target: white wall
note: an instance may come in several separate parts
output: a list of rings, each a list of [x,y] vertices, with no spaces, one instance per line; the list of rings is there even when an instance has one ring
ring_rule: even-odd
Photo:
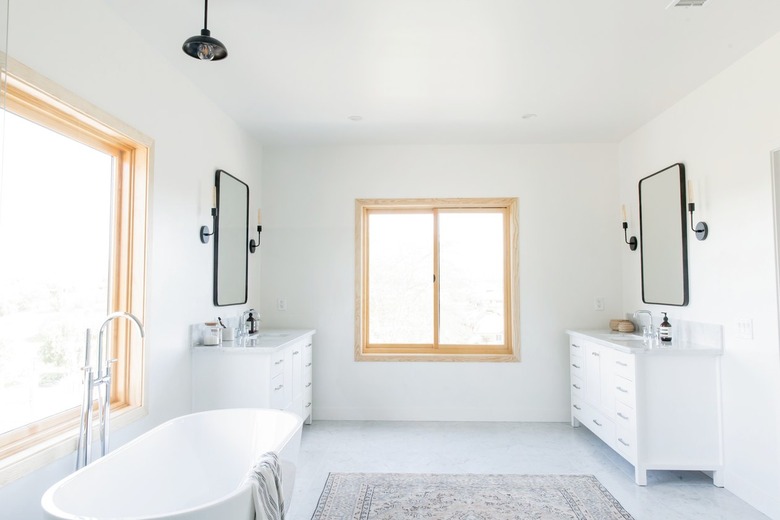
[[[210,199],[207,186],[213,184],[214,171],[220,167],[249,183],[253,200],[259,201],[261,148],[221,112],[207,98],[142,41],[101,0],[23,0],[11,1],[9,55],[154,139],[155,143],[150,214],[151,229],[148,262],[148,285],[145,339],[148,417],[111,435],[115,447],[169,418],[191,411],[190,355],[188,344],[188,325],[221,315],[237,315],[237,307],[216,309],[212,304],[212,272],[213,242],[202,246],[197,235],[201,225],[211,224],[207,206]],[[32,519],[40,516],[39,499],[46,487],[72,471],[76,456],[70,456],[0,489],[0,517]],[[258,294],[258,254],[250,256],[250,295]],[[191,59],[180,53],[176,55],[184,60]]]
[[[667,309],[673,325],[676,318],[724,325],[723,389],[726,487],[773,517],[780,518],[780,394],[780,352],[778,348],[778,317],[770,153],[780,145],[780,42],[779,34],[626,139],[620,146],[621,199],[631,202],[636,217],[638,179],[673,163],[684,162],[688,178],[695,181],[698,194],[696,221],[707,221],[711,235],[702,243],[689,234],[690,305],[684,308],[643,305],[641,299],[639,255],[623,256],[623,302],[627,310],[648,306],[656,312]],[[754,339],[739,338],[736,321],[740,319],[753,319]]]
[[[485,420],[565,421],[569,418],[568,345],[565,329],[569,327],[605,327],[609,318],[619,315],[621,231],[617,201],[616,145],[504,146],[369,146],[264,148],[263,197],[264,224],[262,258],[264,276],[261,283],[263,326],[315,327],[315,419]],[[521,341],[522,363],[438,363],[354,362],[354,199],[361,198],[426,197],[508,197],[519,197]],[[605,296],[607,312],[593,311],[593,298]],[[288,311],[276,311],[274,303],[277,297],[288,298]]]

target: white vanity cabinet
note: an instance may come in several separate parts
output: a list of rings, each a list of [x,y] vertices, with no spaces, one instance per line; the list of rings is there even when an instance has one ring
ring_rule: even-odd
[[[571,417],[573,427],[584,425],[635,467],[635,480],[638,485],[647,485],[646,470],[698,470],[712,473],[714,485],[722,486],[722,428],[721,423],[719,349],[700,348],[690,345],[675,345],[668,347],[645,348],[642,342],[604,339],[609,333],[589,333],[570,331]]]
[[[233,408],[271,408],[291,411],[302,417],[308,425],[312,419],[312,388],[313,340],[314,330],[282,330],[278,331],[263,331],[256,337],[234,342],[225,342],[220,346],[194,346],[192,352],[192,407],[194,412],[214,409]]]

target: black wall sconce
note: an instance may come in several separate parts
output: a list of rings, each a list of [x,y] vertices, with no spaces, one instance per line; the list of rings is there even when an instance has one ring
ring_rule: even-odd
[[[217,204],[217,198],[216,185],[212,189],[212,209],[211,207],[212,225],[214,230],[216,229],[216,222],[218,213]],[[208,226],[202,226],[200,229],[200,239],[203,244],[208,244],[210,236],[214,235],[214,231],[211,231],[210,231]]]
[[[708,236],[708,226],[706,222],[700,221],[694,227],[694,215],[695,209],[693,181],[688,180],[688,209],[690,216],[690,220],[691,230],[695,233],[696,237],[699,241],[705,240]]]
[[[626,244],[628,244],[631,251],[635,251],[638,246],[638,242],[636,237],[631,235],[630,240],[627,233],[628,226],[626,210],[626,206],[624,204],[621,208],[622,226],[624,233],[624,239]]]
[[[254,238],[250,240],[249,249],[250,253],[254,254],[256,250],[259,246],[260,240],[260,236],[262,231],[261,218],[261,211],[262,210],[258,209],[257,218],[257,241],[254,240]]]

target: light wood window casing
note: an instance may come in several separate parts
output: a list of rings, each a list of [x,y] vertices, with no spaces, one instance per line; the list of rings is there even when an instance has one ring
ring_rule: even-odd
[[[459,199],[356,199],[355,276],[355,359],[359,361],[519,361],[519,330],[518,279],[519,267],[517,198],[465,198]],[[454,322],[447,309],[454,297],[445,289],[455,276],[446,267],[459,257],[458,249],[446,245],[446,236],[452,237],[453,224],[444,224],[459,220],[493,233],[500,232],[500,265],[494,262],[496,274],[500,274],[500,325],[501,335],[489,341],[453,341],[453,334],[447,334],[447,327]],[[402,273],[414,288],[414,292],[395,296],[386,306],[401,309],[396,316],[387,317],[374,291],[387,291],[374,286],[381,286],[372,270],[384,269],[393,262],[404,264],[409,263],[408,272]],[[407,336],[399,340],[391,329],[407,325],[402,317],[404,312],[413,316],[412,332],[406,332]],[[392,256],[392,251],[412,251],[400,260]],[[380,234],[386,242],[381,249],[373,245]],[[387,262],[382,253],[372,251],[391,251],[391,260]],[[397,230],[389,232],[378,231],[391,228],[397,223]],[[382,309],[383,318],[376,318],[377,309]],[[469,234],[460,243],[468,246]],[[407,303],[415,308],[403,310]],[[430,334],[423,332],[430,325]],[[412,336],[424,339],[417,342]]]
[[[3,76],[5,91],[5,110],[48,129],[107,154],[113,158],[113,206],[107,313],[122,310],[133,313],[144,322],[147,242],[147,201],[150,182],[153,141],[110,115],[84,101],[9,57],[9,66],[15,73]],[[4,433],[0,434],[0,485],[20,477],[30,471],[74,450],[76,446],[79,409],[75,407]],[[112,430],[147,414],[144,399],[144,356],[143,341],[126,320],[115,320],[110,328],[110,358],[116,358],[111,396],[112,406]],[[67,214],[61,224],[56,222],[49,231],[58,229],[79,232],[77,223],[67,223]],[[84,323],[84,328],[96,329],[101,323]]]

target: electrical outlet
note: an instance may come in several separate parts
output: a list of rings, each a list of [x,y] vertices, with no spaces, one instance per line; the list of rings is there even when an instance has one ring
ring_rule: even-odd
[[[753,340],[753,324],[752,319],[741,319],[737,321],[738,333],[739,338],[744,339]]]
[[[287,302],[285,298],[277,298],[277,310],[280,311],[286,311],[287,309]]]
[[[605,309],[605,298],[603,297],[596,297],[594,300],[594,310],[599,311],[604,311]]]

